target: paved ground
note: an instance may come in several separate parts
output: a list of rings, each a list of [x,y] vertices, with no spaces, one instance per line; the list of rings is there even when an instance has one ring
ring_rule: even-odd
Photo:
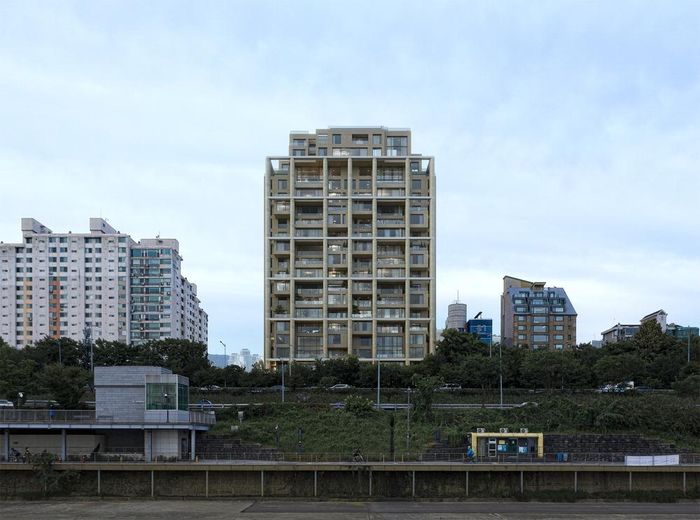
[[[6,520],[49,519],[53,520],[122,519],[154,519],[193,518],[197,520],[256,520],[261,519],[310,520],[334,519],[341,520],[454,520],[458,519],[487,520],[581,519],[656,520],[697,520],[700,516],[700,502],[669,504],[580,502],[576,503],[486,502],[318,502],[284,501],[176,500],[118,500],[58,501],[47,502],[22,502],[16,501],[0,502],[0,519]]]

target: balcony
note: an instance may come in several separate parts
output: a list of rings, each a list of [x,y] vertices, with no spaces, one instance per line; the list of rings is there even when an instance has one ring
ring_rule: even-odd
[[[295,197],[299,197],[320,198],[323,197],[323,189],[301,188],[295,190]]]

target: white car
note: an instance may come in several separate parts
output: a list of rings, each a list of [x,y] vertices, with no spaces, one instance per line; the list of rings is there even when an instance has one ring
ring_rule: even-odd
[[[351,385],[347,384],[336,384],[332,386],[331,385],[330,390],[342,390],[351,389],[352,387]]]
[[[14,403],[11,401],[3,399],[0,399],[0,408],[14,408]]]

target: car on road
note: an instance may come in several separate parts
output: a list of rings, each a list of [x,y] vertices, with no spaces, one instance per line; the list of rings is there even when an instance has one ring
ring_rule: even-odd
[[[456,383],[444,383],[436,390],[441,391],[452,391],[461,390],[462,386]]]
[[[14,408],[14,403],[11,401],[3,399],[0,399],[0,408]]]
[[[347,384],[340,383],[334,385],[329,388],[331,390],[345,390],[353,388],[351,385]]]

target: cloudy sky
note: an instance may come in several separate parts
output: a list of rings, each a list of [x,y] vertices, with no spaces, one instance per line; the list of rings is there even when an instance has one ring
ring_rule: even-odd
[[[0,0],[0,241],[20,240],[20,217],[33,216],[55,231],[86,232],[90,216],[101,216],[138,239],[158,235],[180,239],[184,274],[196,283],[210,317],[210,351],[220,352],[219,338],[233,350],[261,351],[263,310],[263,180],[265,155],[286,154],[289,130],[311,130],[332,125],[380,125],[412,128],[414,151],[437,157],[438,324],[444,322],[447,306],[459,291],[471,314],[483,310],[497,329],[502,276],[507,274],[565,287],[579,315],[579,342],[599,338],[600,331],[617,322],[632,322],[661,307],[675,323],[700,325],[700,47],[698,2],[564,2],[328,1],[66,2]]]

